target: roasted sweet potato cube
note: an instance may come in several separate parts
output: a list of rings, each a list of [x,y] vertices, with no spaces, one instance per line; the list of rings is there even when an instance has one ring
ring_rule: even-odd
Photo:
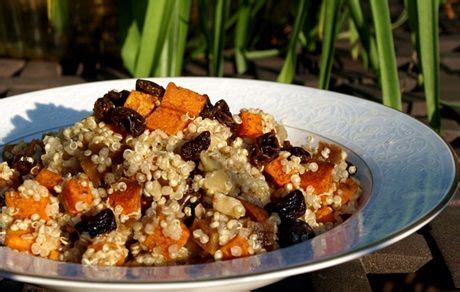
[[[353,200],[357,198],[358,190],[359,190],[359,186],[357,182],[351,178],[350,178],[345,181],[346,182],[342,182],[339,184],[338,191],[335,193],[341,197],[342,201],[342,205],[345,204],[351,200]]]
[[[160,107],[155,110],[147,117],[145,122],[148,129],[152,130],[159,129],[170,135],[175,135],[178,131],[182,130],[187,126],[188,122],[183,120],[182,117],[184,113],[176,110],[160,106]]]
[[[269,216],[268,212],[264,209],[249,202],[239,199],[246,210],[246,214],[252,219],[258,222],[266,222],[266,221],[269,217]]]
[[[160,106],[176,110],[184,113],[187,112],[191,116],[195,117],[199,115],[203,108],[206,102],[206,96],[197,93],[188,89],[176,86],[174,83],[170,82],[167,87]]]
[[[158,98],[152,95],[138,91],[131,91],[131,92],[128,97],[123,106],[134,110],[144,117],[148,116],[153,110],[155,107],[155,103],[158,99]]]
[[[95,187],[99,186],[101,182],[103,174],[101,173],[97,170],[97,165],[92,162],[89,158],[86,157],[82,159],[81,158],[80,165],[83,171],[88,177]]]
[[[5,245],[15,250],[26,252],[30,251],[31,246],[34,242],[33,233],[32,235],[31,230],[18,230],[14,231],[10,229],[8,229],[6,233],[5,240]]]
[[[284,158],[280,156],[278,157],[267,164],[264,169],[264,172],[270,176],[275,184],[279,187],[283,186],[291,181],[291,176],[296,173],[293,171],[289,173],[285,173],[283,170],[283,166],[281,162]]]
[[[301,175],[301,184],[300,182],[301,187],[305,189],[309,186],[313,186],[317,195],[327,192],[331,189],[333,182],[332,172],[334,167],[333,163],[317,161],[318,167],[317,172],[307,171]]]
[[[5,202],[7,207],[12,207],[16,209],[16,213],[12,216],[16,219],[23,219],[30,218],[34,214],[38,214],[41,219],[48,220],[50,219],[46,212],[46,208],[50,202],[50,197],[40,197],[39,201],[35,201],[33,197],[25,197],[21,196],[18,192],[14,191],[10,192],[5,192]]]
[[[239,127],[237,135],[240,137],[249,138],[255,139],[263,134],[263,127],[262,118],[259,114],[244,111],[239,114],[242,121],[242,122]]]
[[[140,185],[136,182],[132,181],[123,181],[126,183],[127,187],[125,191],[118,190],[109,195],[107,202],[115,211],[118,205],[123,209],[121,213],[127,216],[134,217],[140,215],[141,209],[141,195],[142,189]]]
[[[326,222],[335,222],[335,217],[334,217],[332,208],[328,206],[323,206],[316,211],[316,221],[325,223]]]
[[[42,169],[37,175],[35,179],[36,181],[47,188],[48,190],[52,191],[54,187],[61,183],[63,179],[61,175],[47,169]]]
[[[169,247],[174,244],[179,249],[183,247],[187,242],[190,236],[190,232],[186,226],[182,222],[180,223],[181,231],[181,235],[178,240],[172,238],[164,235],[160,226],[157,226],[154,230],[153,234],[147,235],[145,239],[142,243],[150,252],[155,248],[159,248],[166,259],[170,259],[169,252]]]
[[[117,257],[118,259],[115,264],[117,266],[122,266],[124,263],[127,256],[127,252],[124,252],[123,247],[120,246],[113,242],[109,242],[101,240],[99,241],[93,242],[89,247],[88,245],[88,249],[90,248],[94,249],[95,252],[101,251],[104,247],[105,244],[109,250],[114,251],[119,251],[123,250],[123,252],[121,252],[117,253]],[[112,262],[111,265],[112,263],[113,265],[112,259],[107,258],[101,258],[99,262],[96,264],[101,265],[107,265],[108,261]]]
[[[249,250],[249,244],[247,239],[239,235],[237,235],[222,247],[221,246],[220,250],[222,253],[222,258],[223,260],[230,259],[238,257],[243,257],[248,256],[250,255]]]
[[[317,148],[317,152],[314,154],[313,159],[318,160],[323,160],[336,164],[344,160],[345,155],[345,153],[342,149],[342,148],[336,145],[327,143],[321,140],[318,144]],[[324,155],[325,154],[327,153],[327,158],[323,156],[323,151],[325,151]],[[324,150],[327,148],[327,151]]]
[[[65,182],[61,195],[62,197],[62,202],[65,209],[69,214],[74,215],[79,213],[90,207],[93,199],[93,195],[90,188],[88,179],[77,179],[73,178]]]
[[[191,230],[192,233],[197,230],[199,229],[210,239],[205,243],[201,242],[200,237],[198,237],[192,236],[193,240],[206,252],[212,256],[214,256],[214,254],[219,248],[219,237],[218,233],[216,229],[212,229],[209,225],[210,222],[200,219],[196,218],[193,223]]]

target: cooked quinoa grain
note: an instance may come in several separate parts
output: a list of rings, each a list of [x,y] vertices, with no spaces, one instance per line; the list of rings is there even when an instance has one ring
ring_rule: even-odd
[[[5,235],[2,243],[13,249],[49,259],[93,265],[124,266],[142,266],[193,263],[209,260],[225,260],[257,254],[279,248],[279,241],[283,246],[298,243],[289,238],[310,238],[339,224],[356,210],[360,190],[359,183],[353,177],[358,170],[346,160],[346,152],[337,146],[321,142],[315,147],[311,136],[305,145],[294,147],[289,143],[286,130],[273,116],[259,109],[244,109],[233,115],[222,99],[217,106],[210,104],[208,97],[170,83],[165,89],[150,81],[142,80],[143,84],[160,89],[162,96],[154,96],[158,91],[130,94],[127,108],[139,104],[135,122],[130,115],[121,115],[124,100],[116,100],[117,110],[90,116],[54,134],[47,135],[40,141],[6,146],[4,156],[8,160],[0,164],[0,197],[4,198],[0,216],[0,227]],[[17,160],[28,164],[27,172],[16,167]],[[113,112],[117,113],[116,124],[110,123]],[[262,141],[264,137],[270,137],[270,145]],[[290,200],[294,191],[297,200]],[[206,114],[201,114],[206,104]],[[297,233],[287,238],[289,232]]]

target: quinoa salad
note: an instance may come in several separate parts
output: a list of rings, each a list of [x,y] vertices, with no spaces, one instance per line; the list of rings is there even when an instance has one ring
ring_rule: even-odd
[[[286,247],[307,240],[340,224],[355,212],[361,189],[355,177],[356,167],[347,161],[347,154],[340,146],[307,138],[304,145],[292,145],[282,124],[277,122],[273,116],[258,109],[243,109],[233,114],[223,99],[213,104],[208,96],[170,83],[165,88],[151,81],[138,79],[133,90],[111,91],[96,100],[92,115],[56,133],[47,133],[41,140],[5,145],[0,170],[0,243],[14,250],[49,259],[88,265],[135,266],[190,264],[244,257]]]

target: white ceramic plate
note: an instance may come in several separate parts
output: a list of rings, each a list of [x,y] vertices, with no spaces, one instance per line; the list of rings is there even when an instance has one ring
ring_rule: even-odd
[[[0,247],[0,273],[5,277],[60,289],[154,290],[211,289],[250,289],[270,283],[291,275],[313,271],[351,260],[386,246],[411,234],[435,217],[448,202],[457,187],[456,162],[452,153],[442,139],[427,127],[410,117],[379,104],[341,94],[298,86],[259,81],[209,78],[161,78],[154,81],[165,86],[170,80],[181,86],[210,95],[213,102],[223,98],[227,100],[232,111],[236,112],[243,107],[261,108],[284,122],[287,126],[291,139],[298,143],[303,141],[309,133],[322,136],[342,145],[349,150],[350,161],[358,166],[358,177],[362,182],[364,191],[358,212],[341,225],[311,240],[283,249],[251,257],[215,263],[179,266],[142,268],[85,266],[52,261],[21,254],[4,247]],[[96,99],[111,89],[132,89],[135,83],[134,79],[83,84],[34,92],[0,100],[0,144],[36,137],[42,133],[69,125],[89,114]]]

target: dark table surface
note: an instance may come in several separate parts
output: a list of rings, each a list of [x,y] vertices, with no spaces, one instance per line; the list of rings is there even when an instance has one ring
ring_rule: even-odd
[[[323,270],[291,277],[256,291],[278,291],[285,288],[291,291],[304,291],[308,289],[318,291],[342,290],[357,291],[383,291],[406,290],[427,291],[460,289],[460,190],[442,213],[426,226],[408,237],[386,248],[353,261]],[[80,76],[81,69],[71,75],[62,75],[62,65],[55,62],[31,61],[0,58],[0,98],[36,90],[96,80],[127,78],[126,74],[112,68],[103,66],[95,71],[90,78]],[[459,102],[460,66],[460,38],[456,36],[441,37],[441,92],[442,98],[451,102]],[[368,75],[358,64],[345,58],[342,62],[342,69],[333,73],[334,83],[331,89],[374,100],[381,96],[378,87],[367,81]],[[401,77],[404,96],[404,111],[423,122],[427,121],[423,94],[414,90],[415,86],[413,78],[401,70]],[[442,136],[453,148],[456,153],[460,153],[460,110],[448,108],[442,111],[443,125]],[[269,80],[275,80],[283,61],[279,58],[270,58],[255,62],[255,71],[242,77]],[[44,289],[35,286],[3,279],[0,283],[0,291],[40,291]],[[316,87],[317,77],[308,73],[301,73],[296,76],[295,83]],[[206,72],[198,64],[189,64],[184,71],[186,75],[202,75]],[[227,62],[225,69],[225,76],[235,76],[233,66]],[[410,58],[398,53],[398,62],[402,67]]]

